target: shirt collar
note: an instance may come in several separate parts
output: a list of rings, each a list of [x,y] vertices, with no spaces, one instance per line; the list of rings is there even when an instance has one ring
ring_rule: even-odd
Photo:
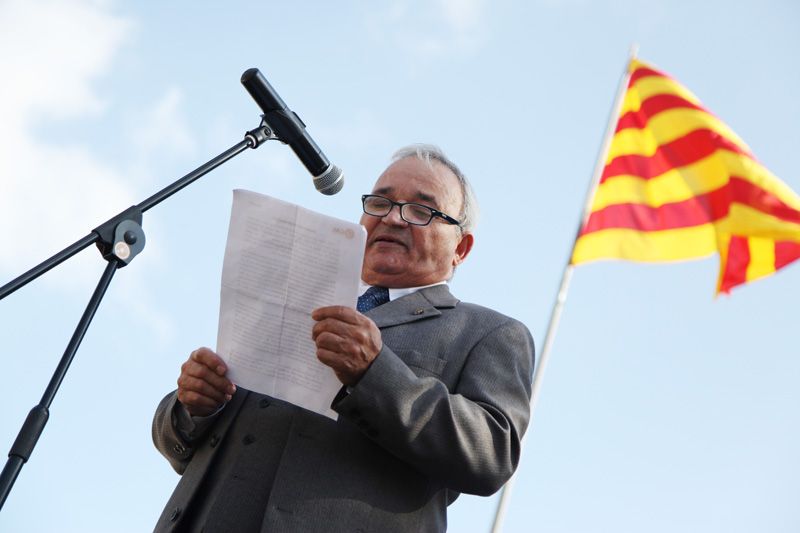
[[[437,283],[424,286],[404,288],[389,288],[389,297],[390,301],[394,300],[417,291],[429,287],[446,284],[446,279]],[[360,280],[359,291],[359,295],[363,295],[371,286]]]

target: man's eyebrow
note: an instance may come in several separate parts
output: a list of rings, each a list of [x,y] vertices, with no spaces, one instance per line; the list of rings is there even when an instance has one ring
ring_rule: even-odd
[[[434,206],[438,206],[438,204],[435,197],[429,194],[419,191],[414,194],[414,199],[423,202],[430,204]],[[390,194],[394,191],[394,187],[381,187],[373,191],[373,194],[382,194],[380,195]]]

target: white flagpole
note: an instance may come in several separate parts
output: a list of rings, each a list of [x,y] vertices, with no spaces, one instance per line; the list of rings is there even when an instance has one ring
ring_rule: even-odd
[[[586,196],[583,210],[575,237],[563,272],[559,289],[552,310],[541,353],[533,377],[531,400],[531,414],[534,410],[539,396],[544,374],[567,295],[574,267],[572,263],[572,258],[578,237],[591,211],[591,207],[595,192],[601,178],[610,144],[615,132],[617,122],[630,75],[628,67],[631,61],[636,58],[638,51],[638,45],[634,44],[630,48],[628,60],[613,103],[607,127]],[[501,533],[506,513],[516,476],[515,474],[503,487],[496,511],[491,533]],[[523,439],[522,446],[524,446],[525,439],[530,430]]]

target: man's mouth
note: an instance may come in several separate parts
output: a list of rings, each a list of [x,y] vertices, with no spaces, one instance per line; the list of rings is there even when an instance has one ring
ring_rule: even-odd
[[[390,235],[380,235],[372,239],[372,244],[385,243],[394,244],[402,246],[406,248],[408,247],[405,242],[398,238],[394,237]]]

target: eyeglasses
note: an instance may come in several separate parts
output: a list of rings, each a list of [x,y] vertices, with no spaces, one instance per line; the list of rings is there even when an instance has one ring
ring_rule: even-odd
[[[428,206],[416,203],[396,202],[383,196],[375,195],[362,195],[363,212],[369,215],[379,217],[384,217],[388,215],[394,206],[399,206],[400,217],[409,224],[423,226],[428,225],[435,216],[452,225],[460,226],[460,222],[452,217],[440,211]]]

